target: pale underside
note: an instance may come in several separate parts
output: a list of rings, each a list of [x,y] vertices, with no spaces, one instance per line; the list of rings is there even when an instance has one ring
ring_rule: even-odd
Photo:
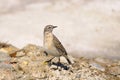
[[[60,57],[61,55],[58,51],[54,45],[53,38],[53,34],[51,33],[46,33],[45,36],[44,41],[44,45],[45,51],[49,54],[47,55],[52,55],[56,57]],[[46,34],[47,34],[47,35],[46,36]]]

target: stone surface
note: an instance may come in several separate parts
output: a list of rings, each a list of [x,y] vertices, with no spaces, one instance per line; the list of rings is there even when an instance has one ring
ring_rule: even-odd
[[[9,69],[1,69],[0,67],[0,80],[15,80],[15,77],[13,72]]]
[[[14,57],[16,56],[16,53],[19,49],[16,47],[10,44],[6,43],[0,42],[0,52],[7,53],[9,56]]]
[[[61,63],[57,63],[57,58],[53,60],[52,60],[51,64],[45,61],[49,60],[52,56],[46,56],[43,52],[43,48],[35,45],[29,44],[20,50],[20,51],[16,52],[16,54],[20,54],[21,51],[23,53],[21,54],[26,54],[21,56],[11,57],[11,58],[8,64],[3,61],[0,62],[0,80],[36,80],[118,80],[120,79],[120,75],[119,61],[112,61],[112,63],[109,63],[109,67],[107,64],[104,64],[104,65],[98,62],[97,63],[95,59],[87,59],[83,57],[79,58],[73,57],[69,57],[75,62],[71,65],[69,65],[64,58],[61,58]],[[106,59],[99,58],[99,60],[102,60],[102,62],[106,62],[108,60]]]
[[[2,62],[9,61],[11,58],[7,53],[3,52],[0,51],[0,62]]]
[[[105,67],[104,67],[97,63],[93,62],[91,62],[90,65],[92,68],[95,68],[101,71],[105,71]]]
[[[110,67],[109,69],[109,73],[116,76],[116,75],[120,75],[120,66],[113,66],[115,67]]]

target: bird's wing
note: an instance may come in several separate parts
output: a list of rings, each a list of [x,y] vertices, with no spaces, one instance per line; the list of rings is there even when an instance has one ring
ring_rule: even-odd
[[[64,55],[67,55],[67,53],[65,49],[61,43],[54,34],[53,36],[54,37],[53,40],[54,44],[57,50]]]

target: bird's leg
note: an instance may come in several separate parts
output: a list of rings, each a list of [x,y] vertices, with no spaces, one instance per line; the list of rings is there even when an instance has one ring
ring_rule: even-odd
[[[48,54],[45,50],[44,52],[47,57],[48,55]]]
[[[58,63],[60,63],[60,56],[58,59]]]
[[[57,70],[60,65],[60,57],[59,56],[58,61]]]
[[[45,61],[45,63],[49,63],[47,64],[51,66],[51,61],[56,57],[54,57],[49,60]]]
[[[54,57],[49,60],[51,62],[55,57]]]

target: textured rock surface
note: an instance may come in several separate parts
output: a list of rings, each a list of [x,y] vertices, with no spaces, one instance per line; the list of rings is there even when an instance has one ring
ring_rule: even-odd
[[[11,57],[8,54],[7,57],[9,56],[10,60],[6,63],[5,61],[1,61],[0,64],[0,80],[119,80],[120,78],[120,64],[119,66],[120,61],[112,61],[107,59],[101,58],[92,59],[80,58],[73,58],[71,59],[75,62],[71,65],[70,65],[63,59],[65,58],[61,58],[61,63],[57,63],[57,59],[52,60],[52,61],[51,65],[47,65],[49,64],[44,62],[52,57],[50,56],[46,56],[43,52],[43,48],[35,45],[29,44],[20,50],[16,52],[16,55],[20,55],[21,56]],[[107,63],[104,63],[105,62]]]

